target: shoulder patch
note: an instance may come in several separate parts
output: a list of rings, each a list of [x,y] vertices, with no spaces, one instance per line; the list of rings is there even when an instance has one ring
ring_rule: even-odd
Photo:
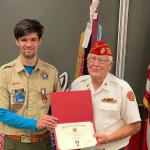
[[[133,92],[131,91],[130,90],[127,94],[127,96],[128,100],[133,101],[135,100],[135,96]]]

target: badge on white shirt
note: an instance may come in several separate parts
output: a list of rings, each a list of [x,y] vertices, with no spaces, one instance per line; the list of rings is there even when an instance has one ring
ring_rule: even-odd
[[[99,109],[104,110],[108,110],[117,111],[117,100],[116,100],[113,98],[103,98],[99,104]]]

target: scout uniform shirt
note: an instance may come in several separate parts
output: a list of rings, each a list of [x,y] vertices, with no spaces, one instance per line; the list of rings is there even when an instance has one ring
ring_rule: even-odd
[[[0,108],[2,108],[10,110],[15,113],[21,116],[29,118],[34,118],[38,120],[42,118],[43,114],[48,114],[49,109],[50,105],[50,97],[49,93],[51,92],[60,91],[61,89],[58,79],[58,75],[57,71],[54,67],[47,63],[39,59],[31,75],[29,75],[25,72],[24,67],[21,61],[20,57],[17,58],[17,59],[1,67],[0,72]],[[24,136],[38,135],[44,133],[47,129],[43,129],[35,131],[29,131],[12,127],[2,123],[0,123],[0,133],[7,135],[26,135]]]
[[[90,90],[91,92],[92,99],[93,103],[94,121],[95,126],[96,130],[96,133],[105,134],[110,134],[115,131],[117,130],[126,124],[128,124],[136,122],[141,120],[140,117],[138,108],[136,100],[133,92],[131,88],[127,82],[119,79],[113,75],[109,73],[105,79],[102,84],[98,89],[96,92],[93,87],[91,78],[89,75],[85,75],[78,78],[73,82],[71,86],[71,90]],[[92,147],[88,149],[99,149],[112,150],[116,150],[128,145],[129,139],[129,137],[123,139],[112,142],[105,144],[103,144],[98,147]]]

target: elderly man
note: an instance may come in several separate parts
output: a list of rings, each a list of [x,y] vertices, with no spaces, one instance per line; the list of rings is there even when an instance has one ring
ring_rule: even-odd
[[[141,121],[137,104],[135,96],[132,89],[127,82],[116,77],[110,73],[113,63],[113,59],[111,50],[108,44],[104,43],[102,40],[95,43],[91,49],[89,54],[87,58],[87,66],[89,75],[85,75],[78,78],[73,82],[71,86],[71,90],[90,90],[92,98],[94,115],[94,122],[96,130],[95,136],[99,144],[97,147],[88,148],[93,150],[97,149],[114,150],[124,149],[129,143],[130,136],[134,134],[140,130],[140,121]]]

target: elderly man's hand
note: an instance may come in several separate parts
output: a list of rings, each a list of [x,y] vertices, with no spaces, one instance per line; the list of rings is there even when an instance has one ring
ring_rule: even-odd
[[[57,123],[58,119],[49,115],[43,115],[42,119],[40,121],[39,119],[36,126],[39,130],[39,128],[43,128],[47,127],[48,129],[53,131],[54,129],[57,125]]]

